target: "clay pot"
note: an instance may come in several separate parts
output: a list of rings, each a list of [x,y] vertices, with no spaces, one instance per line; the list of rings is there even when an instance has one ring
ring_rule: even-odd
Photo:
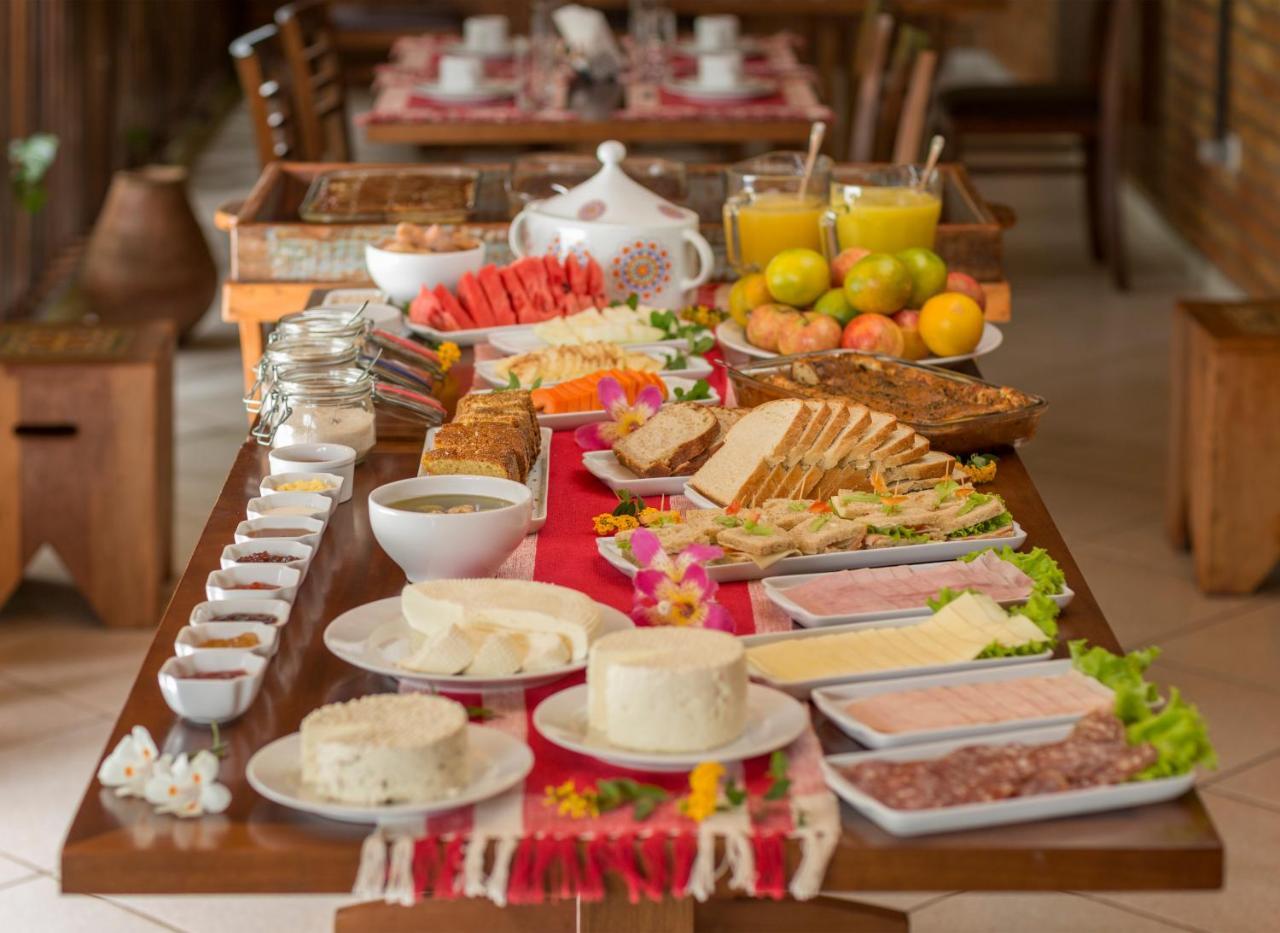
[[[174,324],[180,335],[186,334],[208,310],[216,291],[218,275],[214,260],[187,198],[187,170],[181,167],[156,165],[116,172],[87,244],[81,275],[81,288],[90,311],[104,321],[125,322],[164,318]]]

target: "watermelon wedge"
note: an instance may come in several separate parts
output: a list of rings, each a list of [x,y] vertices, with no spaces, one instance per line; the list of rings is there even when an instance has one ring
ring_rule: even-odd
[[[593,257],[587,256],[587,291],[594,296],[602,296],[604,292],[604,277],[602,267]]]
[[[517,323],[516,315],[507,290],[497,266],[492,263],[482,268],[478,274],[477,278],[495,314],[496,322],[499,326],[511,325]]]
[[[547,254],[543,259],[548,277],[549,287],[553,296],[558,296],[564,292],[566,283],[564,268],[557,258],[552,254]]]
[[[515,278],[521,282],[535,320],[542,320],[552,307],[552,299],[545,264],[537,257],[526,257],[513,264],[510,268]]]
[[[516,321],[521,324],[535,323],[537,319],[531,299],[513,265],[500,268],[498,272],[515,314]]]
[[[423,284],[419,293],[412,301],[409,306],[409,319],[415,323],[438,328],[441,323],[441,306],[435,295]]]
[[[448,320],[452,320],[453,326],[446,329],[475,329],[475,324],[455,296],[442,284],[437,284],[435,291],[435,295],[441,306],[444,317]]]
[[[494,326],[498,323],[496,315],[480,283],[472,273],[466,272],[460,279],[457,288],[457,295],[459,300],[476,326],[480,328]]]
[[[576,256],[570,254],[564,262],[566,278],[568,283],[568,290],[575,295],[583,295],[588,294],[587,281],[587,271],[585,266],[579,262]]]

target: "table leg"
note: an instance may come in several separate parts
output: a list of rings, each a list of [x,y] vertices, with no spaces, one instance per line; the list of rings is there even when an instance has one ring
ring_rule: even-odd
[[[262,355],[264,342],[262,324],[255,320],[240,320],[238,326],[245,392],[254,385],[256,367]]]
[[[0,607],[4,604],[20,583],[24,568],[22,520],[22,480],[20,456],[21,445],[16,440],[14,432],[19,422],[19,380],[5,369],[0,367]]]
[[[1188,456],[1187,392],[1189,364],[1187,342],[1187,333],[1191,323],[1190,312],[1180,304],[1174,307],[1170,344],[1170,424],[1165,519],[1166,534],[1172,546],[1185,550],[1189,545],[1188,516],[1187,460]]]
[[[696,905],[694,929],[697,933],[818,933],[909,933],[909,917],[905,912],[854,901],[821,896],[807,901],[782,900],[776,901],[743,898],[731,899],[715,899]]]
[[[335,914],[334,933],[420,933],[427,930],[440,933],[571,933],[577,926],[576,905],[572,902],[561,902],[538,905],[500,907],[485,899],[461,899],[446,901],[424,900],[411,907],[388,905],[380,901],[369,902],[339,909]]]

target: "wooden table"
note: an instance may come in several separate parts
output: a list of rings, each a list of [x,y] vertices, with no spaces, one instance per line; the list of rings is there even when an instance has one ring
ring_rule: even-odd
[[[242,772],[254,750],[297,729],[303,715],[319,705],[388,689],[388,681],[350,667],[323,648],[321,631],[340,612],[399,591],[404,577],[374,542],[366,516],[366,495],[374,486],[415,473],[420,437],[411,434],[384,438],[357,473],[355,497],[336,512],[298,598],[258,699],[245,716],[222,731],[230,747],[219,778],[232,790],[233,802],[225,814],[182,825],[186,835],[175,839],[176,820],[154,817],[141,801],[120,800],[91,780],[61,853],[62,890],[77,893],[289,893],[350,891],[365,828],[310,818],[265,801],[248,787]],[[1114,890],[1205,889],[1222,885],[1222,844],[1196,792],[1174,802],[1122,812],[915,839],[896,839],[844,807],[844,833],[825,880],[827,890]],[[164,750],[207,747],[209,731],[182,723],[162,703],[155,676],[195,603],[203,599],[204,582],[267,469],[265,449],[249,442],[241,449],[107,744],[109,749],[134,723],[146,726]],[[810,902],[747,902],[726,892],[702,905],[676,901],[632,907],[614,891],[601,905],[582,905],[582,929],[601,931],[714,929],[905,930],[904,914],[821,898]],[[412,909],[365,905],[341,911],[340,930],[444,929],[572,930],[574,903],[501,909],[485,901],[423,902]],[[1029,534],[1027,546],[1045,546],[1059,560],[1077,596],[1061,618],[1063,640],[1081,637],[1114,650],[1120,648],[1018,456],[1006,450],[995,486]],[[819,722],[818,733],[830,752],[857,747],[828,723]]]

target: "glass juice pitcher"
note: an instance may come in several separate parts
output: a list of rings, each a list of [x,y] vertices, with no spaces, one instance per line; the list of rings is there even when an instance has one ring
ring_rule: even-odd
[[[730,263],[740,275],[763,270],[773,256],[787,248],[804,247],[821,252],[823,248],[820,225],[831,177],[832,160],[825,156],[819,156],[807,185],[802,192],[805,156],[803,152],[778,151],[733,164],[726,171],[726,199],[723,209],[727,254]]]
[[[832,258],[843,250],[856,247],[876,252],[895,253],[911,247],[933,248],[941,209],[941,178],[935,169],[923,185],[918,184],[923,167],[903,165],[842,169],[830,188],[830,204],[821,219],[822,239],[827,258]]]

